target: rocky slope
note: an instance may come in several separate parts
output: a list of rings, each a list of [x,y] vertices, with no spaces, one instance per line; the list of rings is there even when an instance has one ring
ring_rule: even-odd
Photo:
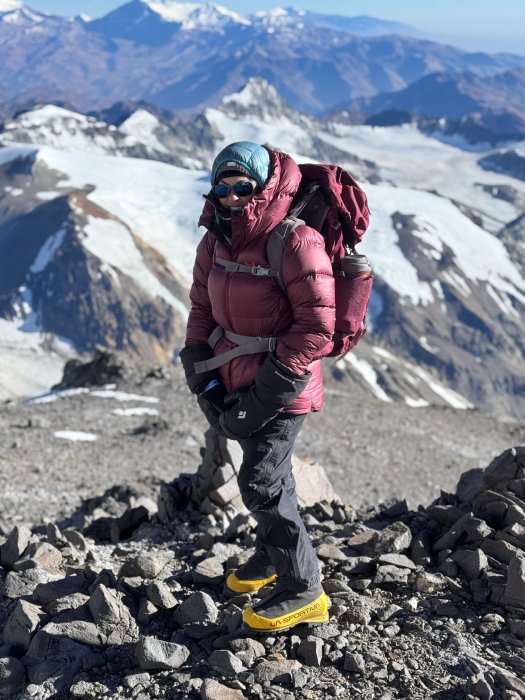
[[[153,491],[160,481],[170,481],[181,473],[194,471],[199,460],[206,423],[184,381],[180,366],[167,371],[145,367],[137,369],[103,354],[91,365],[72,365],[62,390],[22,403],[11,401],[0,407],[0,477],[4,486],[0,499],[0,531],[6,535],[13,525],[39,522],[42,518],[61,519],[78,506],[79,500],[97,496],[109,487],[123,483]],[[478,410],[431,406],[411,407],[403,403],[385,403],[357,384],[351,388],[326,372],[327,392],[324,410],[309,417],[296,445],[298,456],[324,465],[335,488],[343,500],[359,508],[395,497],[408,499],[410,506],[427,505],[440,489],[451,490],[465,469],[480,468],[485,460],[482,455],[494,456],[510,445],[525,442],[524,426],[498,422]],[[15,472],[21,479],[12,480]]]
[[[225,572],[245,560],[254,544],[254,522],[243,510],[234,484],[240,458],[236,444],[208,435],[198,472],[155,487],[117,485],[38,525],[17,527],[5,535],[0,550],[0,624],[3,644],[0,648],[0,690],[5,698],[91,698],[245,699],[334,697],[391,698],[503,698],[513,700],[523,697],[525,581],[525,447],[506,451],[487,468],[467,471],[450,494],[445,492],[428,507],[410,510],[403,499],[367,509],[345,505],[319,477],[323,468],[308,466],[296,476],[306,495],[302,512],[322,565],[325,588],[331,599],[331,622],[312,628],[300,626],[279,635],[253,635],[240,628],[240,612],[249,602],[249,596],[226,597],[222,589]],[[163,431],[158,418],[134,433],[151,445]],[[39,429],[37,420],[21,428],[25,434]],[[61,402],[88,397],[87,390]],[[35,404],[41,409],[59,404]]]

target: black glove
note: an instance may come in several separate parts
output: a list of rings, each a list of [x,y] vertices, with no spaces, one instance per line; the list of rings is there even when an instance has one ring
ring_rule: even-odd
[[[220,432],[219,419],[220,414],[226,409],[224,399],[226,395],[226,391],[222,383],[218,383],[210,389],[204,391],[198,395],[198,404],[211,426],[218,432]]]
[[[211,370],[197,374],[196,375],[194,363],[210,359],[214,356],[213,349],[206,343],[196,344],[188,345],[181,350],[179,354],[185,373],[188,386],[191,392],[197,394],[201,393],[211,380],[220,378],[217,370]]]
[[[227,408],[220,416],[219,421],[220,428],[229,437],[234,439],[245,438],[259,430],[277,415],[284,407],[292,402],[307,386],[311,373],[307,372],[303,375],[297,375],[277,360],[274,355],[268,355],[260,369],[253,383],[227,395],[225,401]]]

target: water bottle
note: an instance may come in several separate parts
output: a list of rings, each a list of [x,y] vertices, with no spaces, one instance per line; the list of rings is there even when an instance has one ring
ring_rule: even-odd
[[[353,279],[360,276],[364,273],[371,273],[371,268],[367,258],[365,255],[354,253],[348,253],[343,257],[341,258],[340,263],[341,267],[339,272],[343,273],[342,276],[347,279]]]
[[[368,306],[372,284],[371,268],[366,256],[348,250],[346,254],[340,260],[334,272],[335,282],[336,316],[335,331],[341,334],[351,336],[363,331],[362,330]]]

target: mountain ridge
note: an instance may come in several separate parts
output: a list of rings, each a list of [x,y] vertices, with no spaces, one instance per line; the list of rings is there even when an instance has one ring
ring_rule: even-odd
[[[243,17],[214,5],[187,5],[180,22],[167,21],[151,8],[159,3],[132,0],[105,16],[88,22],[80,18],[70,19],[34,13],[16,21],[6,21],[8,14],[0,15],[0,60],[8,69],[4,83],[5,103],[27,105],[30,101],[61,102],[83,112],[106,108],[118,101],[146,101],[167,109],[195,115],[207,106],[217,106],[223,97],[240,89],[251,76],[263,74],[294,108],[317,115],[326,113],[345,100],[371,98],[380,93],[402,90],[431,72],[468,70],[486,76],[525,65],[525,57],[497,54],[471,53],[412,36],[350,33],[344,29],[353,18],[343,18],[338,26],[335,16],[284,10]],[[375,27],[382,32],[390,27],[380,21]],[[38,32],[29,31],[38,21]]]

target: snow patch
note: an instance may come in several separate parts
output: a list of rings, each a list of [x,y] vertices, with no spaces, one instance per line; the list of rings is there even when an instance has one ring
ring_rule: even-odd
[[[424,370],[413,365],[410,367],[414,373],[427,383],[427,384],[433,392],[445,400],[448,404],[454,408],[463,410],[473,408],[473,404],[456,392],[443,386]]]
[[[41,200],[42,201],[49,201],[54,199],[60,196],[60,192],[50,191],[41,191],[36,194],[37,199]]]
[[[141,143],[161,153],[169,153],[168,149],[161,143],[155,134],[155,130],[159,128],[160,124],[159,120],[151,113],[143,109],[137,110],[119,126],[119,131]]]
[[[24,128],[29,128],[47,125],[50,121],[61,120],[70,120],[74,122],[79,126],[86,127],[89,121],[95,122],[96,120],[74,111],[54,105],[48,104],[23,113],[17,118],[17,122]]]
[[[395,360],[396,358],[392,353],[385,349],[378,346],[373,346],[372,349],[374,353],[381,357],[385,359],[391,360]]]
[[[430,402],[420,398],[419,399],[415,399],[408,396],[404,398],[405,402],[409,407],[418,408],[430,406]]]
[[[63,243],[66,231],[63,227],[56,233],[48,238],[38,253],[38,254],[30,268],[31,273],[41,273],[51,261],[57,251]]]
[[[509,316],[513,316],[517,320],[521,319],[519,312],[515,309],[507,295],[501,294],[494,290],[489,283],[486,288],[488,294],[493,300],[497,305],[502,313]]]
[[[97,440],[98,436],[96,434],[79,431],[67,430],[62,431],[58,431],[54,432],[54,436],[60,439],[68,440],[73,441],[92,442]]]
[[[422,336],[419,338],[419,342],[422,348],[433,354],[437,354],[440,350],[440,348],[438,347],[431,346],[428,342],[426,336]]]
[[[107,398],[116,400],[120,402],[133,401],[141,401],[147,403],[158,403],[159,399],[155,397],[139,395],[116,390],[111,390],[107,389],[105,390],[96,390],[90,392],[91,396],[102,398]]]
[[[46,392],[53,385],[57,384],[62,377],[66,359],[57,353],[50,352],[38,346],[35,342],[33,347],[29,347],[25,342],[31,335],[20,332],[22,338],[20,344],[10,347],[4,347],[3,329],[0,327],[0,337],[2,337],[2,345],[0,349],[0,401],[16,399]]]
[[[84,228],[86,234],[83,243],[87,250],[107,264],[121,271],[132,278],[148,295],[155,297],[160,297],[186,318],[188,313],[184,304],[167,289],[148,268],[128,229],[122,223],[109,219],[90,217],[88,223]]]
[[[367,382],[375,396],[385,402],[393,402],[392,398],[388,396],[381,386],[378,384],[377,374],[369,362],[363,359],[359,358],[352,354],[350,354],[345,357],[345,361],[362,376],[365,381]]]
[[[179,2],[172,0],[142,0],[151,10],[159,15],[165,20],[169,22],[175,22],[181,24],[187,20],[193,12],[199,8],[199,4],[183,2]]]
[[[79,387],[81,388],[74,388],[58,391],[50,392],[33,398],[27,399],[24,403],[31,405],[34,404],[41,404],[52,403],[60,399],[73,396],[89,393],[89,388]]]
[[[139,416],[146,415],[155,416],[160,414],[156,409],[145,407],[129,407],[131,408],[119,409],[114,409],[111,413],[118,416],[122,416],[126,417],[131,416]]]

